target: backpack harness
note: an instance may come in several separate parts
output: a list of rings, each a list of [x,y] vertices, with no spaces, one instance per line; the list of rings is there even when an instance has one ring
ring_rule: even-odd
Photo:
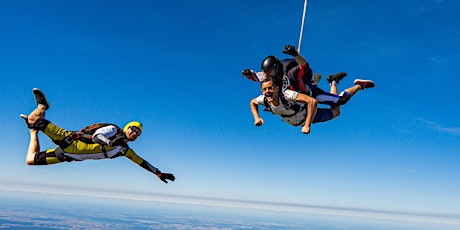
[[[92,138],[92,136],[95,132],[98,129],[107,126],[112,125],[116,127],[117,131],[116,135],[115,136],[109,139],[114,139],[118,137],[123,134],[123,130],[121,129],[116,125],[108,123],[96,123],[83,128],[79,131],[72,131],[71,134],[67,136],[62,140],[57,143],[61,149],[64,149],[71,145],[74,141],[78,140],[84,143],[89,144],[95,144],[95,143]],[[107,159],[107,153],[103,145],[101,145],[101,149],[104,154],[104,155]],[[124,156],[128,148],[128,147],[123,146],[121,152]]]
[[[289,115],[280,115],[281,117],[286,118],[291,117],[295,115],[299,112],[305,109],[304,108],[304,107],[296,103],[293,104],[288,102],[284,97],[284,96],[281,91],[280,94],[279,98],[281,101],[281,102],[286,109],[290,109],[294,111],[294,113]],[[265,108],[264,111],[268,111],[273,113],[270,105],[267,99],[264,96],[264,104]]]

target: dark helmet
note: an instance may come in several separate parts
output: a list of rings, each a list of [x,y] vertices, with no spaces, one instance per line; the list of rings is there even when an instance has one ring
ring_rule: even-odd
[[[271,70],[271,71],[269,74],[269,76],[273,77],[283,72],[283,66],[279,59],[274,56],[270,55],[271,56],[267,56],[263,61],[261,65],[261,69],[263,72]]]

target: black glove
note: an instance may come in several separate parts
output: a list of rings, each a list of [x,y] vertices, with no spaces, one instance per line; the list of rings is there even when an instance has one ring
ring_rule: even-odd
[[[242,75],[248,77],[246,76],[251,76],[253,74],[251,70],[249,69],[245,69],[242,71]]]
[[[175,179],[174,175],[169,173],[161,173],[157,174],[157,175],[161,181],[162,180],[164,183],[168,183],[167,179],[168,180],[174,181]]]
[[[294,57],[299,55],[294,46],[290,45],[286,45],[285,47],[285,51],[284,49],[283,53],[290,55]]]
[[[124,137],[120,137],[113,140],[110,140],[109,142],[109,146],[113,147],[114,146],[127,146],[127,141]]]

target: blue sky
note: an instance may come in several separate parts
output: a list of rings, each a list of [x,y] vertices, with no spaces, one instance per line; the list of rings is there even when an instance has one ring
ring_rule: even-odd
[[[118,1],[0,1],[0,50],[1,100],[3,128],[0,132],[3,146],[0,176],[3,185],[20,184],[43,185],[50,191],[56,188],[77,187],[88,189],[160,194],[341,207],[460,214],[460,167],[460,124],[458,120],[457,78],[460,74],[460,19],[457,14],[460,3],[453,0],[357,1],[309,1],[301,49],[301,53],[310,63],[314,71],[325,75],[341,71],[349,73],[339,86],[341,90],[352,85],[355,78],[372,79],[377,88],[359,92],[342,110],[341,117],[326,123],[313,125],[310,135],[303,135],[300,128],[287,125],[280,118],[265,112],[261,114],[265,121],[263,127],[254,127],[248,101],[260,94],[259,85],[241,78],[241,70],[247,68],[258,69],[263,58],[272,54],[282,58],[288,57],[281,53],[285,44],[297,45],[304,1],[239,1]],[[144,125],[144,132],[138,140],[130,145],[138,154],[163,171],[175,173],[177,180],[165,186],[151,174],[123,158],[35,167],[25,165],[25,156],[29,139],[28,132],[18,115],[30,112],[35,106],[31,90],[35,87],[42,88],[52,106],[46,115],[48,119],[67,129],[78,129],[94,122],[106,121],[122,125],[132,120],[140,120]],[[40,135],[42,149],[54,146],[44,135]],[[324,78],[320,86],[327,90],[327,83]]]

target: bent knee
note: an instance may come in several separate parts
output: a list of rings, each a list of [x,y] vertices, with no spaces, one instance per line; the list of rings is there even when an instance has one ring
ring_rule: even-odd
[[[29,165],[35,165],[35,157],[36,153],[30,154],[29,152],[28,155],[26,157],[26,164]]]
[[[340,110],[340,106],[336,106],[331,108],[333,114],[333,118],[335,118],[339,116],[340,116],[341,111]]]
[[[31,159],[26,159],[26,164],[29,165],[34,165],[34,159],[30,160]]]
[[[339,105],[343,105],[347,103],[350,99],[351,98],[351,94],[345,91],[344,91],[339,95],[340,97],[337,104]]]
[[[341,113],[339,109],[337,112],[337,113],[334,114],[334,118],[339,117]]]

